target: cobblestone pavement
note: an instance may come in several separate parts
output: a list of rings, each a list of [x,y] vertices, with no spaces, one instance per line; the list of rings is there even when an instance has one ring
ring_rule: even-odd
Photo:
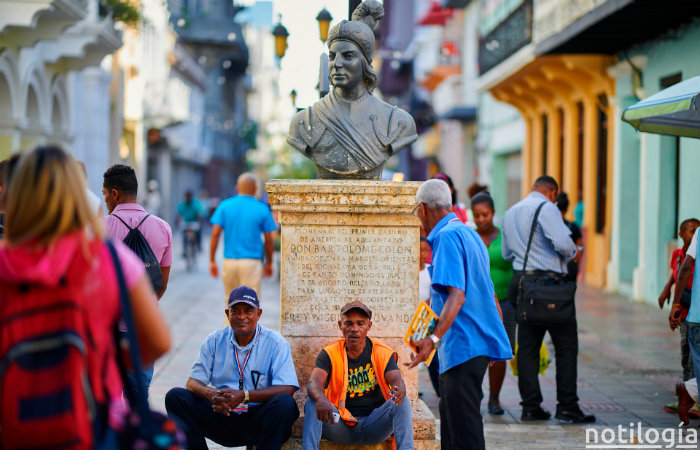
[[[518,447],[524,449],[571,449],[586,448],[586,428],[596,428],[600,433],[606,427],[629,426],[640,422],[643,428],[678,428],[678,417],[661,410],[664,404],[676,400],[672,390],[680,375],[679,336],[668,329],[666,317],[668,312],[648,305],[634,304],[623,298],[605,294],[598,290],[582,287],[577,294],[580,343],[578,377],[580,403],[583,411],[595,414],[598,420],[591,426],[566,425],[553,420],[535,423],[521,423],[517,381],[509,370],[501,394],[501,404],[507,412],[502,416],[492,416],[486,413],[486,400],[482,404],[488,448],[499,449]],[[182,261],[176,258],[167,292],[161,303],[161,309],[171,328],[173,343],[171,351],[157,362],[149,400],[153,408],[164,410],[164,395],[173,386],[184,386],[188,372],[203,341],[210,332],[224,325],[224,293],[221,281],[209,277],[205,258],[201,260],[197,271],[186,273]],[[263,311],[261,323],[272,329],[279,330],[279,279],[273,278],[264,279],[261,300]],[[544,400],[543,406],[554,413],[556,405],[554,361],[545,375],[540,377]],[[424,400],[438,417],[438,400],[431,389],[426,369],[421,368],[420,385]],[[551,359],[555,355],[551,343],[547,342]],[[484,382],[484,394],[488,396],[488,378]],[[691,426],[697,426],[699,421],[691,421]]]

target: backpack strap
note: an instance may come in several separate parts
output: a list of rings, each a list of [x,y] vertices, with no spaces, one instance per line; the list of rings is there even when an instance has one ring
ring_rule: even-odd
[[[147,214],[139,223],[136,227],[132,228],[120,217],[115,214],[112,213],[108,215],[110,215],[115,217],[121,221],[130,231],[134,229],[138,229],[142,224],[150,215],[151,214]]]
[[[135,228],[136,229],[138,229],[143,223],[150,215],[151,214],[147,214],[139,223]]]
[[[117,218],[120,221],[131,231],[132,229],[122,218],[113,213],[108,214],[110,215]]]

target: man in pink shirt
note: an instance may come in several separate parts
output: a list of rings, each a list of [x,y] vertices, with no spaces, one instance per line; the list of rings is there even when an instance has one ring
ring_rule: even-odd
[[[159,301],[167,288],[170,270],[172,263],[172,232],[170,226],[163,220],[146,212],[142,206],[136,203],[138,184],[134,170],[129,166],[118,164],[111,167],[104,173],[103,190],[104,198],[109,214],[101,218],[107,237],[122,242],[132,228],[138,227],[160,264],[160,269],[162,277],[162,287],[155,293]],[[153,375],[153,366],[144,369],[141,376],[146,387],[145,394],[148,398],[148,391]],[[129,379],[125,388],[134,392],[136,383],[133,379],[134,374],[130,374]]]
[[[155,216],[151,215],[141,223],[148,213],[142,206],[136,203],[138,184],[134,170],[129,166],[118,164],[109,168],[104,174],[103,193],[109,214],[101,218],[107,237],[121,242],[130,231],[127,226],[134,228],[141,224],[138,228],[145,238],[159,262],[162,275],[162,287],[156,293],[159,300],[166,290],[172,261],[172,231],[167,222]]]

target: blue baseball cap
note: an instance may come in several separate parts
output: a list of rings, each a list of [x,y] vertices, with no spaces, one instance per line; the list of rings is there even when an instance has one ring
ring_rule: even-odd
[[[229,296],[227,307],[230,307],[238,303],[245,303],[259,309],[260,306],[258,297],[254,289],[246,286],[238,286],[232,290]]]

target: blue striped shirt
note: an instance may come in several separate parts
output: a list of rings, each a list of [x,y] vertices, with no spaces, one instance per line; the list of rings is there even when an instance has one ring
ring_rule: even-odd
[[[502,253],[505,260],[512,261],[514,270],[523,270],[523,264],[533,218],[537,208],[541,203],[546,201],[539,215],[529,254],[527,270],[540,270],[561,273],[567,273],[567,262],[575,256],[577,251],[576,246],[570,236],[571,232],[565,224],[557,207],[542,194],[533,191],[525,198],[506,211],[502,223]]]

